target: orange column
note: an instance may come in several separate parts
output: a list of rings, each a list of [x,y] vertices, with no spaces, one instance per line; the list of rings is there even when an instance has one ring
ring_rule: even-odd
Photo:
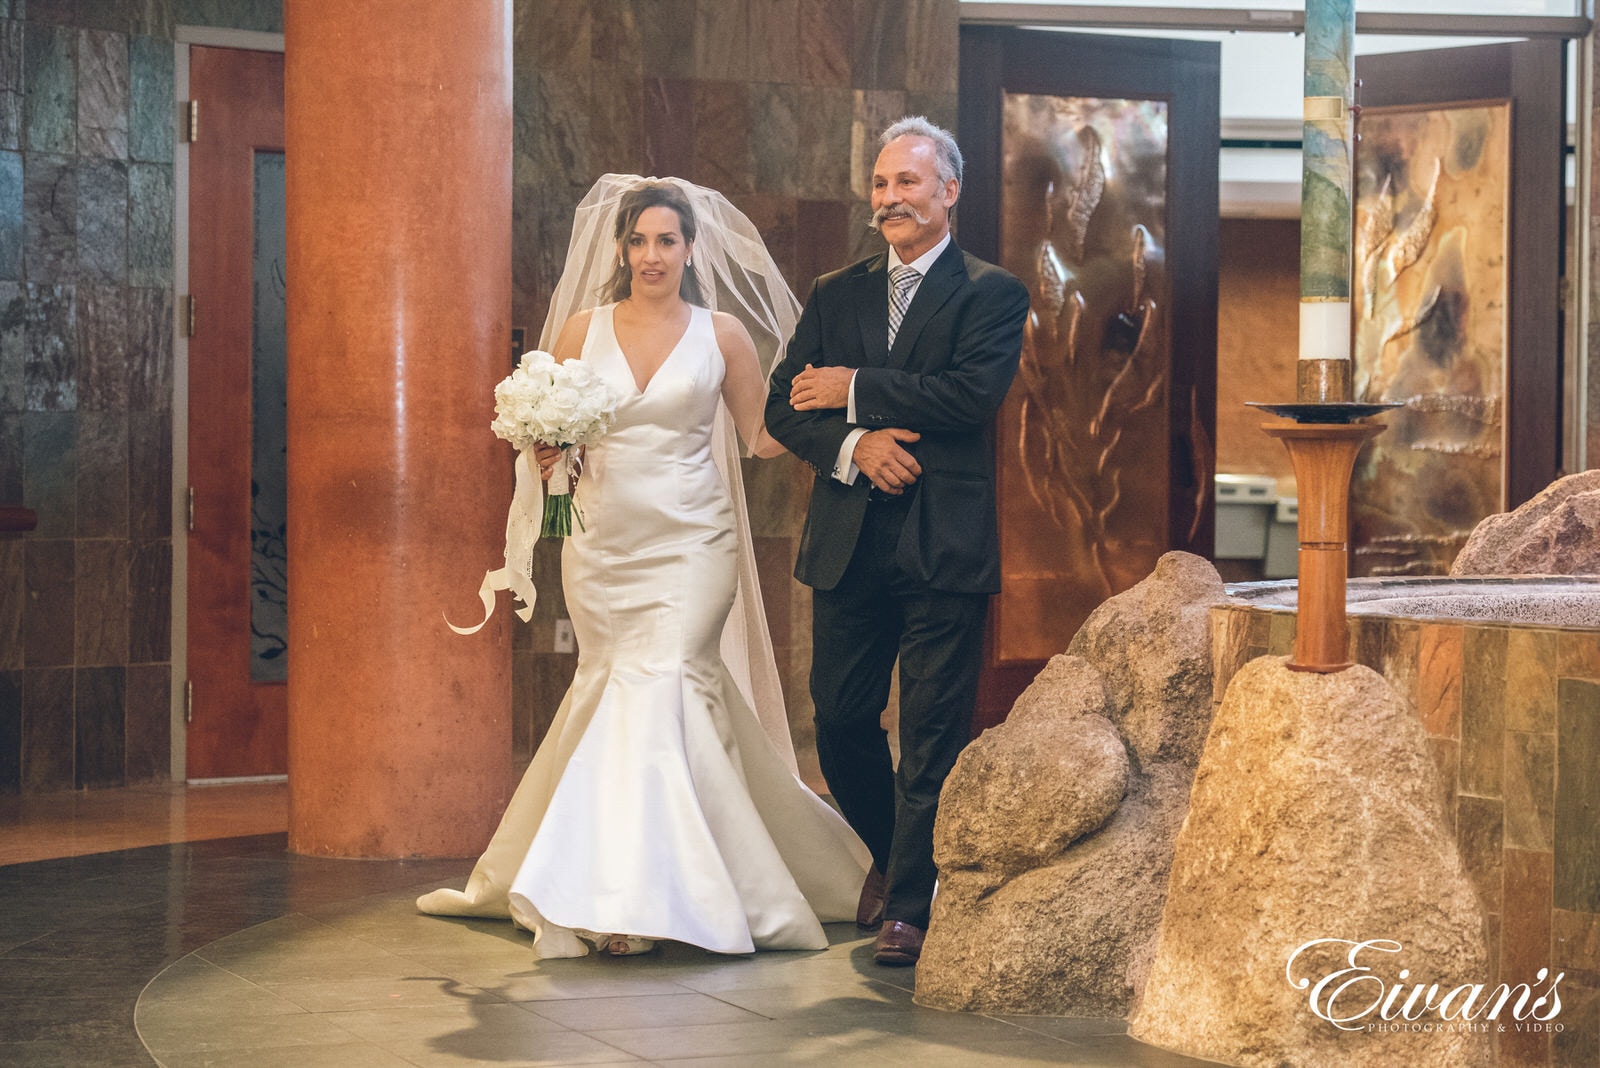
[[[289,447],[289,847],[296,853],[351,857],[466,856],[481,850],[496,824],[510,788],[510,664],[506,612],[472,638],[453,635],[443,618],[477,619],[475,591],[485,569],[499,564],[510,484],[510,450],[489,433],[493,386],[510,368],[511,12],[510,0],[285,0]]]

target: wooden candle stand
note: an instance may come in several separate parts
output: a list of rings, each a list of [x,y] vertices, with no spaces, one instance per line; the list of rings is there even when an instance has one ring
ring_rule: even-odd
[[[1298,484],[1298,593],[1297,630],[1293,656],[1287,666],[1293,670],[1328,673],[1349,668],[1346,620],[1346,582],[1348,570],[1349,488],[1355,459],[1366,441],[1386,428],[1383,424],[1359,422],[1309,423],[1266,423],[1261,426],[1266,433],[1283,441],[1289,453]]]

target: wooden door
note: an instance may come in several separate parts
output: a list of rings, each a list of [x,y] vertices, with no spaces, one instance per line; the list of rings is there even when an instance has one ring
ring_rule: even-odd
[[[190,96],[199,103],[198,136],[189,149],[189,290],[195,302],[194,332],[188,343],[189,378],[188,453],[192,514],[188,543],[188,670],[192,696],[187,738],[187,776],[190,780],[277,775],[287,772],[286,683],[258,669],[262,658],[253,650],[252,603],[261,586],[251,578],[262,559],[253,539],[253,352],[258,344],[255,252],[263,234],[282,233],[281,205],[257,196],[258,175],[281,167],[284,144],[283,57],[278,53],[195,46],[190,49]]]
[[[998,722],[1049,657],[1062,651],[1096,605],[1142,580],[1169,548],[1210,556],[1213,531],[1220,53],[1217,44],[968,26],[961,29],[960,137],[969,162],[956,225],[962,247],[1017,274],[1033,293],[1020,371],[996,425],[1003,589],[993,604],[975,730]]]
[[[1355,399],[1402,404],[1382,418],[1388,429],[1365,447],[1353,473],[1351,510],[1352,573],[1359,575],[1445,574],[1479,520],[1527,501],[1560,475],[1562,422],[1562,317],[1560,297],[1563,256],[1565,45],[1553,39],[1512,43],[1357,57],[1360,101],[1356,166],[1353,308]]]

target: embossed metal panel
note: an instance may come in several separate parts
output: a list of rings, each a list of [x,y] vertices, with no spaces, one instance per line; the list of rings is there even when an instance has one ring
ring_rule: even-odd
[[[1166,470],[1168,449],[1167,394],[1170,387],[1170,288],[1165,259],[1167,199],[1167,105],[1162,101],[1008,93],[1003,97],[1001,263],[1029,286],[1031,300],[1019,375],[999,419],[1003,610],[996,620],[997,657],[1003,662],[1047,659],[1064,648],[1093,607],[1147,575],[1167,545],[1167,486],[1150,472]]]
[[[1352,572],[1361,575],[1444,573],[1478,522],[1504,507],[1510,120],[1509,102],[1460,106],[1369,109],[1361,116],[1353,290],[1355,400],[1402,403],[1382,419],[1389,429],[1366,446],[1353,474],[1351,514]]]

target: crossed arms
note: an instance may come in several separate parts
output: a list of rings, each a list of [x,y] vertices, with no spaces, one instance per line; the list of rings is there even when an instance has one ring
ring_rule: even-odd
[[[1000,271],[980,274],[954,296],[955,326],[947,348],[918,359],[939,319],[932,321],[921,336],[911,362],[931,367],[926,372],[880,367],[852,367],[848,361],[861,359],[837,339],[855,337],[857,309],[843,301],[831,301],[822,284],[814,285],[785,357],[772,376],[766,413],[768,431],[822,475],[836,477],[839,448],[854,429],[867,428],[855,444],[851,459],[878,489],[893,494],[905,491],[923,472],[909,446],[928,433],[968,433],[980,431],[999,409],[1016,371],[1028,296],[1022,284]],[[855,392],[855,424],[848,420],[846,410],[852,379]],[[824,320],[839,320],[842,325],[829,332]],[[937,357],[946,350],[950,356],[942,363]]]

